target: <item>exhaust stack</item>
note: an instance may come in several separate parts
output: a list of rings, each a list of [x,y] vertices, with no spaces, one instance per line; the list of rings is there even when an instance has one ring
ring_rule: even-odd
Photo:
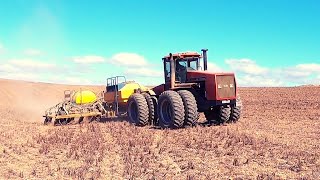
[[[203,57],[204,71],[207,71],[207,53],[208,49],[202,49],[201,52],[202,50]]]

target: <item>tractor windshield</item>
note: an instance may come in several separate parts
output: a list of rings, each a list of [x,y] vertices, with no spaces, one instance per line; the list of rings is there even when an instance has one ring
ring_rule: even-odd
[[[199,70],[199,58],[197,57],[186,57],[188,58],[175,59],[175,68],[176,80],[181,82],[185,82],[186,81],[187,71],[194,71]],[[170,62],[167,58],[164,62],[165,62],[164,68],[165,72],[165,76],[166,82],[169,82],[170,80],[170,73],[171,71]]]
[[[188,67],[192,70],[198,70],[199,66],[198,68],[198,58],[195,59],[197,60],[192,60],[188,61],[189,65]]]
[[[191,57],[193,58],[189,58],[177,59],[176,62],[176,77],[177,81],[184,82],[186,82],[187,75],[187,71],[199,70],[198,69],[198,58],[197,58]]]
[[[198,70],[199,68],[199,58],[195,58],[194,57],[190,58],[186,58],[177,60],[176,65],[178,69],[180,67],[181,69],[183,65],[184,68],[187,68],[187,70]]]

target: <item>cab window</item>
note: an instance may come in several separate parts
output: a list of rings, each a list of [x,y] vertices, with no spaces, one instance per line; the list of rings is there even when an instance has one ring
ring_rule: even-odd
[[[166,61],[165,66],[165,73],[166,81],[170,81],[170,71],[171,73],[170,68],[170,61]]]
[[[189,69],[192,70],[198,70],[198,61],[196,60],[191,60],[193,61],[189,61]]]

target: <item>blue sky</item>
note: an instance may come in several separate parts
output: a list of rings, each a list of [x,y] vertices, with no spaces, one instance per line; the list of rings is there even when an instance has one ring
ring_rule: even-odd
[[[194,0],[174,1],[164,0],[160,1],[148,0],[99,1],[51,0],[5,0],[0,2],[0,78],[20,79],[38,81],[67,83],[104,84],[106,77],[116,75],[125,75],[142,83],[155,85],[162,82],[162,74],[161,57],[171,52],[192,51],[199,51],[203,48],[209,48],[209,69],[213,71],[232,71],[236,73],[240,86],[288,86],[304,84],[320,84],[320,1],[316,0],[292,1],[287,0],[243,1],[232,0],[226,1],[210,0],[198,2]]]

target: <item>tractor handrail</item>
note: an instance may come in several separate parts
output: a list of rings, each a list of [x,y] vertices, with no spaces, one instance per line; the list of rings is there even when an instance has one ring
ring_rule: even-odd
[[[118,95],[119,97],[118,93],[119,87],[117,86],[119,83],[119,79],[122,78],[123,78],[125,83],[127,82],[126,79],[126,77],[124,76],[117,76],[113,77],[107,78],[107,86],[113,86],[115,87],[114,92],[115,90],[115,111],[116,115],[119,115],[119,106]]]
[[[122,82],[126,82],[126,77],[124,76],[113,76],[115,77],[111,77],[107,78],[107,86],[113,86],[119,84],[119,79],[122,78],[125,80]]]

